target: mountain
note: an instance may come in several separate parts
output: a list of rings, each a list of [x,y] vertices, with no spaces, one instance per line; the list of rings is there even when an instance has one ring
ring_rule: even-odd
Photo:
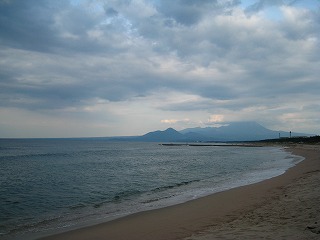
[[[199,134],[207,141],[251,141],[267,139],[272,139],[279,138],[279,132],[281,137],[288,137],[290,136],[289,132],[279,131],[274,131],[266,128],[255,122],[233,122],[226,126],[217,127],[195,128],[190,128],[180,131],[180,133],[185,134]],[[293,133],[292,131],[291,135],[292,137],[297,136],[309,136],[311,135],[299,133]]]
[[[206,137],[207,141],[239,141],[258,140],[270,138],[278,138],[278,132],[270,130],[266,128],[255,122],[235,122],[230,124],[227,126],[218,127],[196,128],[186,129],[181,131],[181,133],[186,134],[191,132],[200,134]]]
[[[157,142],[161,142],[180,141],[184,141],[186,140],[186,136],[172,128],[169,128],[164,131],[158,131],[150,132],[144,135],[137,138],[137,140],[141,141],[145,141],[150,142],[148,141]]]
[[[193,128],[188,128],[177,132],[174,128],[169,128],[163,131],[153,131],[141,136],[125,137],[120,137],[108,138],[109,141],[130,141],[153,142],[220,142],[243,141],[253,141],[269,139],[276,139],[280,137],[290,137],[290,133],[283,131],[274,131],[266,128],[259,124],[255,122],[231,122],[227,126],[215,127],[209,127],[203,128],[199,127]],[[312,136],[309,134],[297,133],[293,132],[291,134],[292,137],[299,136]]]

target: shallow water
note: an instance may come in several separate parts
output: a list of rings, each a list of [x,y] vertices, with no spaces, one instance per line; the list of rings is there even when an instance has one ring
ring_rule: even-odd
[[[234,147],[220,147],[162,146],[156,143],[115,143],[94,139],[15,139],[7,140],[1,139],[0,147],[0,238],[25,238],[23,236],[87,225],[109,220],[136,212],[172,205],[231,188],[256,182],[279,175],[302,159],[296,156],[291,155],[282,149],[273,147],[252,148]]]

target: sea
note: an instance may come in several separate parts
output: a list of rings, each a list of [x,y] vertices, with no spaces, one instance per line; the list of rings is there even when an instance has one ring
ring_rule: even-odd
[[[236,187],[254,183],[280,175],[303,159],[290,153],[279,147],[251,147],[229,146],[200,146],[177,145],[165,146],[158,143],[126,142],[111,142],[100,139],[0,139],[0,239],[32,239],[50,234],[113,220],[133,213],[155,209],[177,204]]]

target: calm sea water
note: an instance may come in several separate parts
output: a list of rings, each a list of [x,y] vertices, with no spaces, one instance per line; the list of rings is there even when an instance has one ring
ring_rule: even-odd
[[[14,139],[8,140],[0,139],[0,239],[15,239],[33,238],[38,235],[106,221],[136,212],[172,205],[231,188],[256,182],[279,175],[303,158],[291,155],[282,149],[273,147],[252,148],[238,147],[222,147],[162,146],[156,143],[112,143],[101,140],[79,139],[72,140],[60,139]]]

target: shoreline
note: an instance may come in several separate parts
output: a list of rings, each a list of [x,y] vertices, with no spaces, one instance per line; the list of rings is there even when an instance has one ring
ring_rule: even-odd
[[[282,194],[285,187],[301,178],[305,174],[312,171],[320,171],[319,161],[318,157],[320,146],[302,145],[296,147],[292,146],[288,149],[292,154],[306,157],[304,160],[288,170],[282,175],[257,183],[236,188],[221,192],[180,204],[168,207],[134,214],[118,219],[112,221],[49,236],[41,239],[53,240],[56,239],[111,239],[115,240],[120,239],[151,239],[155,240],[159,239],[184,239],[191,237],[190,239],[207,239],[204,237],[212,232],[212,228],[223,225],[236,220],[240,217],[271,202],[276,198]]]

